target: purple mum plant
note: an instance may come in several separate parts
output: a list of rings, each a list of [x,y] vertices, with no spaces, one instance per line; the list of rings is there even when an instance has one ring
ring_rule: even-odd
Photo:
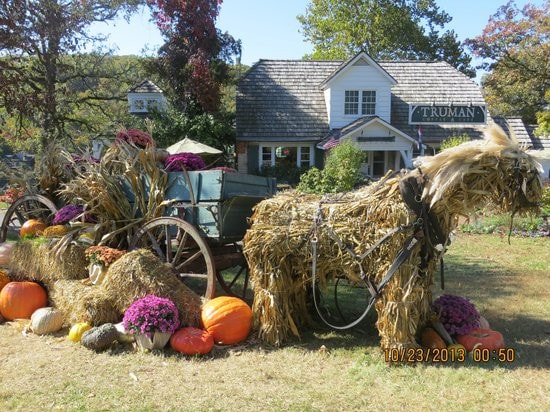
[[[450,335],[463,335],[468,333],[479,326],[479,320],[480,316],[474,305],[466,298],[454,295],[444,294],[434,301],[431,308],[438,314],[441,322]]]
[[[53,225],[62,225],[68,223],[81,215],[84,211],[84,206],[80,205],[67,205],[63,207],[56,213],[52,222]],[[90,223],[95,223],[96,219],[91,215],[85,212],[84,217],[85,222]]]
[[[165,161],[165,170],[169,172],[180,171],[184,169],[188,171],[200,170],[204,169],[206,165],[203,159],[197,154],[184,152],[185,153],[180,153],[169,155]]]
[[[177,308],[173,301],[167,298],[164,298],[153,295],[148,295],[133,302],[124,314],[123,321],[124,328],[131,333],[140,333],[146,335],[151,338],[156,331],[160,332],[173,334],[179,326],[179,313]]]

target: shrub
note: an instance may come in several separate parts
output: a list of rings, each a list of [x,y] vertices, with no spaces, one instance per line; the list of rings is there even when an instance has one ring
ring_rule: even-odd
[[[451,136],[443,141],[441,144],[440,149],[443,150],[454,147],[466,142],[470,141],[472,139],[466,134],[461,134],[463,135],[459,135]]]
[[[352,190],[360,180],[361,176],[359,171],[364,158],[364,153],[352,143],[348,141],[344,141],[330,151],[323,170],[313,168],[301,176],[297,189],[302,192],[307,193],[316,193],[318,194],[342,192]]]

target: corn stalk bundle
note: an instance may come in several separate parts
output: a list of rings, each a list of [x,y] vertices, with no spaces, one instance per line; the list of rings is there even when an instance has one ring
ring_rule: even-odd
[[[78,175],[65,186],[61,193],[69,202],[86,205],[86,210],[97,218],[98,222],[94,227],[95,232],[99,234],[100,244],[105,244],[113,247],[120,248],[126,247],[135,230],[145,222],[163,214],[164,207],[170,203],[164,199],[168,178],[166,172],[159,168],[156,159],[156,152],[154,148],[141,149],[124,142],[118,142],[108,150],[99,163],[90,163],[78,170]]]
[[[499,129],[490,129],[486,140],[466,143],[435,156],[421,159],[418,169],[392,177],[388,175],[379,182],[350,193],[323,197],[288,191],[257,204],[251,219],[251,227],[245,235],[243,252],[249,264],[251,280],[254,290],[254,320],[260,338],[271,344],[281,344],[290,334],[299,335],[299,327],[308,322],[307,295],[311,283],[312,263],[311,240],[314,235],[317,239],[317,277],[321,287],[330,280],[342,275],[352,282],[360,282],[361,269],[376,285],[382,279],[411,231],[397,233],[362,260],[354,258],[345,248],[351,249],[360,256],[395,227],[412,224],[418,218],[404,203],[399,187],[400,180],[410,175],[423,182],[422,200],[436,217],[443,232],[448,235],[456,227],[458,216],[468,214],[476,208],[493,202],[505,210],[535,209],[533,205],[522,202],[522,198],[532,202],[541,198],[541,185],[538,164]],[[433,279],[438,261],[448,244],[426,246],[422,238],[387,285],[375,305],[378,316],[377,325],[383,347],[415,347],[417,330],[434,318],[431,308]],[[420,249],[424,246],[431,248],[432,258],[425,267],[421,267]]]

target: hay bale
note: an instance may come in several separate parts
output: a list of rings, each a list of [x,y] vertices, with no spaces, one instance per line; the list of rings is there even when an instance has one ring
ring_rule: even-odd
[[[180,313],[180,319],[183,325],[200,326],[201,298],[183,284],[172,271],[170,267],[162,262],[148,250],[140,249],[128,253],[109,266],[103,282],[100,286],[110,298],[116,310],[122,313],[136,300],[150,294],[170,298],[176,305]]]
[[[12,259],[9,267],[13,275],[16,280],[30,280],[42,282],[47,285],[52,284],[56,281],[62,279],[71,280],[80,279],[84,279],[88,277],[88,272],[87,268],[88,262],[84,254],[85,247],[80,245],[72,244],[68,245],[62,256],[57,256],[52,249],[54,243],[32,240],[20,240],[14,245]]]
[[[86,322],[92,325],[97,326],[106,323],[115,323],[122,319],[123,313],[115,309],[115,307],[110,296],[98,286],[93,286],[85,285],[81,282],[77,280],[59,280],[49,285],[48,289],[50,302],[58,309],[63,312],[67,323],[71,325],[80,322]]]

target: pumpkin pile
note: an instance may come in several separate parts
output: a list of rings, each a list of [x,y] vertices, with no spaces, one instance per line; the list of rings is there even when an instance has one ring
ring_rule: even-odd
[[[504,348],[504,340],[502,334],[496,331],[490,329],[489,324],[485,318],[481,316],[473,304],[468,299],[458,296],[445,294],[441,296],[433,302],[432,307],[434,311],[438,314],[439,321],[433,322],[432,327],[426,327],[422,332],[420,338],[420,343],[425,348],[436,349],[460,349],[470,353],[475,349],[483,349],[495,350]]]

